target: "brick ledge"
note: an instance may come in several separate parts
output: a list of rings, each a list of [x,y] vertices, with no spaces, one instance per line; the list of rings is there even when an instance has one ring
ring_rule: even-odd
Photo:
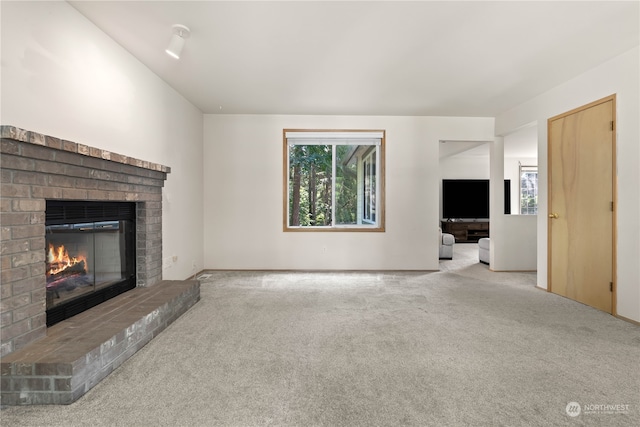
[[[101,159],[108,160],[118,163],[126,164],[142,168],[166,173],[170,173],[171,169],[170,167],[147,161],[137,159],[105,150],[73,142],[23,129],[10,125],[0,125],[0,137],[38,145]]]
[[[196,303],[200,298],[200,282],[196,280],[183,281],[163,281],[151,287],[138,287],[78,315],[57,324],[47,330],[47,336],[3,358],[1,365],[1,405],[71,404],[108,375]]]

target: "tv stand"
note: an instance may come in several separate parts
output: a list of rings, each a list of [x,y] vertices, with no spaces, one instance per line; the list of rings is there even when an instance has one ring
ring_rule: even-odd
[[[442,221],[441,224],[443,232],[451,234],[454,236],[456,243],[478,242],[479,239],[489,237],[489,221]]]

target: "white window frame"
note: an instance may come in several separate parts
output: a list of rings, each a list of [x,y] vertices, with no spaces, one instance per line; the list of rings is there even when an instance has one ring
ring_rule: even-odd
[[[335,131],[331,130],[305,130],[283,129],[284,185],[283,231],[384,231],[384,160],[385,130],[370,131],[350,130]],[[332,164],[331,225],[325,226],[289,226],[289,219],[290,213],[289,208],[290,188],[289,183],[290,163],[290,148],[296,145],[332,145]],[[358,161],[358,171],[357,224],[336,224],[336,147],[340,145],[369,145],[378,147]],[[376,215],[375,221],[363,220],[363,207],[364,187],[360,185],[363,159],[371,156],[375,151],[377,176],[375,189]]]
[[[369,197],[369,203],[367,203],[367,173],[374,161],[377,169],[379,154],[379,150],[371,150],[361,159],[363,176],[361,182],[363,186],[359,186],[359,192],[362,191],[362,200],[359,204],[362,208],[362,214],[358,214],[358,219],[362,221],[362,223],[369,224],[375,224],[377,215],[376,207],[379,193],[376,177],[376,173],[369,175],[369,180],[374,179],[374,195]],[[373,219],[367,217],[367,206],[369,209],[369,215],[373,214]]]
[[[538,166],[534,166],[520,165],[519,168],[519,178],[518,182],[519,186],[518,197],[518,207],[520,215],[537,215],[539,199],[536,203],[536,213],[523,212],[522,201],[523,192],[522,183],[522,176],[523,172],[535,172],[538,176]],[[537,187],[536,199],[539,194],[539,187]],[[536,178],[536,186],[538,181],[538,178]]]

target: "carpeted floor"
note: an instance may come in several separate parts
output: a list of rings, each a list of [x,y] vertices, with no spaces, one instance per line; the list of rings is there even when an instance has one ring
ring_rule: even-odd
[[[4,408],[0,413],[2,426],[266,426],[574,426],[640,426],[640,327],[572,301],[535,288],[535,273],[495,273],[477,262],[477,245],[459,245],[452,261],[442,261],[440,273],[322,273],[214,272],[202,285],[200,302],[77,402],[68,406]],[[567,414],[567,404],[577,402],[582,412],[574,418]],[[576,405],[569,405],[571,414],[576,416]]]

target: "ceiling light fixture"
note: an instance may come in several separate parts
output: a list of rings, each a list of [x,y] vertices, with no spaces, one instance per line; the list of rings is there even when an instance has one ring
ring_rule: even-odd
[[[169,45],[166,50],[165,50],[167,54],[176,59],[179,59],[186,40],[190,35],[190,31],[188,27],[178,24],[172,25],[172,31],[173,33]]]

